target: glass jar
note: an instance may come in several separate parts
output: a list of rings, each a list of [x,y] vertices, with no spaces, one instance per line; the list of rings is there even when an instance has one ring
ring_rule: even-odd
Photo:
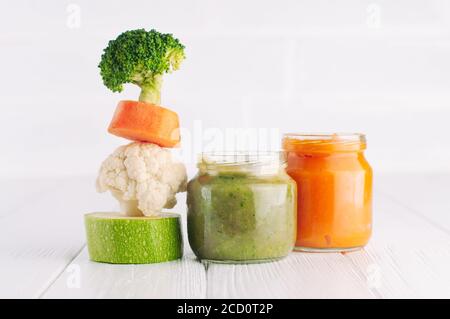
[[[366,140],[364,134],[285,134],[283,140],[283,147],[287,154],[287,173],[297,182],[298,194],[298,209],[296,250],[305,251],[349,251],[358,249],[366,245],[371,235],[372,227],[372,170],[363,153],[366,148]]]
[[[285,154],[281,152],[233,152],[220,154],[216,153],[203,153],[200,157],[198,164],[198,174],[188,183],[187,192],[187,199],[188,211],[187,215],[188,235],[190,246],[197,257],[202,260],[226,263],[249,263],[276,260],[288,255],[293,249],[296,236],[296,183],[285,172]]]

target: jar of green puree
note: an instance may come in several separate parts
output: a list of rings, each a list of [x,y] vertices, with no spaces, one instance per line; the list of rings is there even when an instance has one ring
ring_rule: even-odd
[[[201,260],[224,263],[253,263],[277,260],[289,254],[294,246],[296,235],[296,183],[285,172],[286,161],[284,152],[231,152],[227,153],[202,153],[198,162],[198,174],[188,183],[187,198],[188,211],[187,218],[189,243],[196,256]]]

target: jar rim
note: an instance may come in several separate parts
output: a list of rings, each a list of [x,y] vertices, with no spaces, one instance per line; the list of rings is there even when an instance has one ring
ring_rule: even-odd
[[[282,163],[286,162],[286,157],[284,151],[211,151],[207,152],[203,152],[199,154],[198,164],[222,165],[227,166],[257,164]]]
[[[359,133],[287,133],[283,135],[283,148],[287,151],[295,151],[309,153],[322,153],[363,151],[366,147],[366,139],[365,134]]]
[[[309,132],[303,133],[287,133],[283,134],[283,138],[288,138],[300,140],[328,140],[345,141],[366,142],[365,134],[361,133],[345,132],[330,133],[326,132],[319,132],[315,133]]]
[[[286,152],[282,151],[214,151],[212,152],[204,152],[199,155],[197,166],[201,172],[207,172],[213,174],[220,172],[236,172],[260,175],[275,174],[282,168],[286,168]]]

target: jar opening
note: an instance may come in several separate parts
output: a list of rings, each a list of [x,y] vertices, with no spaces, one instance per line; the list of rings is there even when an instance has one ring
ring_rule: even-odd
[[[285,152],[275,151],[221,151],[219,152],[205,152],[200,154],[198,161],[198,168],[203,171],[238,171],[245,172],[258,171],[262,172],[277,171],[281,168],[284,168],[286,164],[286,157]]]
[[[316,153],[348,152],[363,151],[366,147],[366,139],[364,134],[358,133],[288,133],[283,135],[283,148],[287,151],[294,151],[307,153],[311,153],[318,152]]]

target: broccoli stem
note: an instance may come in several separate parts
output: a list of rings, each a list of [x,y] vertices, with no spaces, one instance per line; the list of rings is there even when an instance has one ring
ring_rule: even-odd
[[[141,92],[139,97],[139,101],[145,102],[148,103],[152,103],[158,105],[161,103],[161,93],[162,79],[162,75],[156,75],[152,77],[152,78],[145,81],[139,85],[141,88]]]

